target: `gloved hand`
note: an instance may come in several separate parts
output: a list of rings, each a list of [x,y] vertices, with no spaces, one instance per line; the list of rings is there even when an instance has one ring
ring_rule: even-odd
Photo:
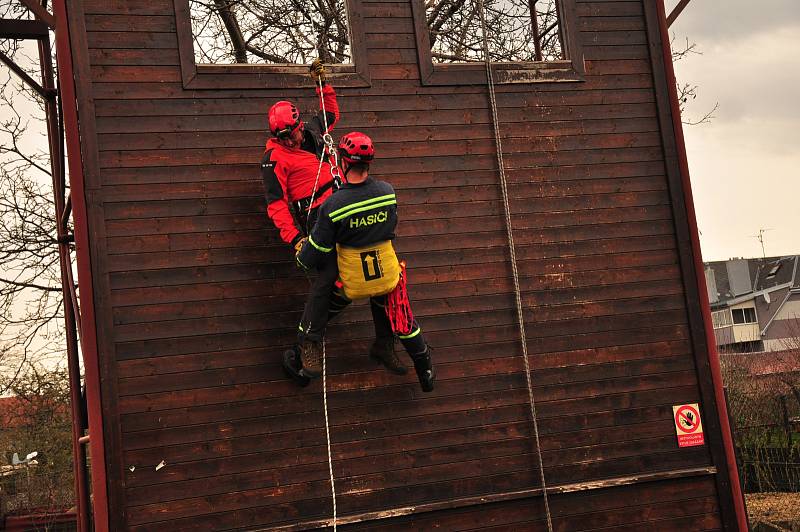
[[[300,252],[307,240],[307,237],[303,237],[294,245],[295,251],[295,255],[296,263],[297,267],[308,272],[309,268],[300,261]]]
[[[310,75],[315,82],[319,81],[326,82],[326,73],[324,65],[321,60],[317,57],[311,64],[309,68]]]
[[[296,243],[294,247],[296,257],[300,252],[300,251],[307,240],[307,237],[303,237]]]

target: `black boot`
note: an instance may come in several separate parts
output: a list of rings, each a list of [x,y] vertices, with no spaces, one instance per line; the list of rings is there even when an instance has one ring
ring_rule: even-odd
[[[283,354],[283,359],[282,363],[283,369],[286,375],[297,383],[300,387],[305,387],[309,385],[312,379],[302,374],[301,375],[302,365],[300,358],[300,349],[299,345],[296,345],[291,349],[286,350]]]
[[[435,371],[432,365],[431,352],[429,345],[424,352],[413,356],[414,364],[417,375],[423,391],[427,393],[433,391],[436,376]]]
[[[406,375],[407,369],[403,363],[399,359],[395,351],[395,341],[393,336],[386,338],[376,338],[371,347],[369,354],[371,358],[382,364],[392,373],[399,375]]]

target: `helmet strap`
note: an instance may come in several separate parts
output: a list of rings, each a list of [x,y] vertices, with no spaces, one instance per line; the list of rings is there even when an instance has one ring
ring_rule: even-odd
[[[342,159],[342,163],[344,167],[344,172],[343,176],[345,180],[346,182],[347,180],[347,176],[353,165],[347,162],[346,160]]]

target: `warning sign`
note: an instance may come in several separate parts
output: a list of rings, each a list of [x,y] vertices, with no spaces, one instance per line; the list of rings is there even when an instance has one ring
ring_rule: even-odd
[[[704,441],[703,429],[699,411],[699,404],[695,404],[679,405],[673,406],[674,417],[678,443],[679,447],[685,447],[703,445]]]

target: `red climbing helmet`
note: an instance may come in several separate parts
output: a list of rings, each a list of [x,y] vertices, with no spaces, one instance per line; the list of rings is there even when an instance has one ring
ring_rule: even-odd
[[[368,163],[372,161],[374,157],[374,146],[370,137],[363,133],[359,132],[351,132],[341,137],[338,147],[339,155],[341,159],[351,164],[363,162]]]
[[[268,114],[270,130],[272,134],[280,139],[288,138],[296,129],[302,125],[299,112],[295,105],[288,101],[280,101],[271,106]]]

